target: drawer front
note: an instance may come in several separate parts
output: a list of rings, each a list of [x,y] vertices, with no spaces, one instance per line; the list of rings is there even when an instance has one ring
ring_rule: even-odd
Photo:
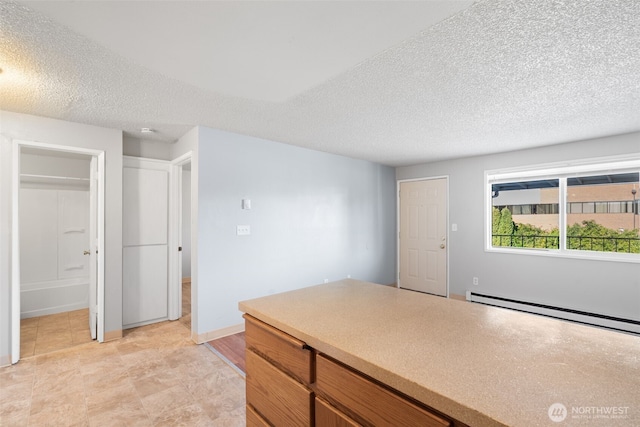
[[[268,423],[257,413],[255,411],[250,405],[246,405],[246,427],[270,427]]]
[[[315,422],[316,427],[360,427],[360,425],[323,400],[316,397],[315,402]]]
[[[314,357],[313,352],[306,348],[305,343],[285,333],[250,316],[245,314],[245,332],[246,348],[254,351],[270,361],[275,365],[307,385],[313,383],[313,363]]]
[[[385,388],[350,369],[349,369],[319,354],[316,358],[316,387],[318,394],[326,398],[340,409],[348,413],[365,424],[380,426],[451,426],[449,421],[419,406],[399,395]]]
[[[312,412],[313,396],[312,392],[300,383],[287,375],[251,350],[246,350],[246,366],[247,370],[246,383],[246,398],[247,404],[252,406],[271,424],[277,426],[312,426]]]

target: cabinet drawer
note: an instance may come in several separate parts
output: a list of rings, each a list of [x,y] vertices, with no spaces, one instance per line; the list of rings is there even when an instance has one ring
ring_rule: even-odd
[[[449,421],[421,407],[358,373],[339,364],[319,354],[316,358],[316,387],[318,394],[326,398],[340,409],[350,414],[355,419],[365,424],[379,426],[451,426]]]
[[[313,383],[313,363],[314,357],[313,352],[308,349],[303,341],[297,339],[248,315],[245,314],[245,332],[246,348],[254,351],[262,356],[271,362],[279,368],[307,385]]]
[[[247,371],[246,382],[246,397],[247,403],[255,408],[270,424],[278,426],[312,426],[312,412],[313,396],[311,391],[301,384],[278,369],[270,363],[251,350],[246,350],[246,367]]]
[[[315,402],[315,417],[316,427],[359,427],[361,426],[349,418],[344,414],[323,400],[316,397]]]
[[[257,413],[255,411],[250,405],[246,405],[246,427],[269,427],[269,424]]]

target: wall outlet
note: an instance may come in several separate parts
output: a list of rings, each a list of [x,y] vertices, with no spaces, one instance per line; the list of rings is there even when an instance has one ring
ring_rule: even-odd
[[[350,273],[349,275],[348,273],[347,278],[350,279],[351,277]]]
[[[251,234],[250,225],[238,225],[237,228],[237,235],[240,236],[250,235]]]
[[[324,279],[324,283],[328,283],[330,281],[328,279]]]
[[[477,285],[476,286],[479,284],[479,280],[478,277],[473,277],[472,281],[473,285]]]

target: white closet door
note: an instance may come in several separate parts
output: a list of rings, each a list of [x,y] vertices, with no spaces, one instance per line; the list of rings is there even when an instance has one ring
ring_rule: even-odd
[[[123,327],[127,328],[168,319],[168,185],[170,164],[165,162],[125,157],[123,177]]]

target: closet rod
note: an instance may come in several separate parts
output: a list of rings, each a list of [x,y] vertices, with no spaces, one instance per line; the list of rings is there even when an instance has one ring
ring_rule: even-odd
[[[70,180],[83,181],[89,181],[89,178],[68,177],[62,176],[49,176],[45,175],[29,174],[20,174],[21,178],[29,178],[50,179]]]

